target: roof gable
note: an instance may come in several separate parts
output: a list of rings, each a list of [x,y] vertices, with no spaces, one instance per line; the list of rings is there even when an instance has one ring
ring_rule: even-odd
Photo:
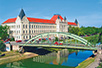
[[[54,15],[50,20],[56,21],[58,18],[62,20],[63,20],[63,17],[60,15]]]
[[[20,18],[22,19],[25,15],[24,10],[22,8],[21,11],[19,15]]]

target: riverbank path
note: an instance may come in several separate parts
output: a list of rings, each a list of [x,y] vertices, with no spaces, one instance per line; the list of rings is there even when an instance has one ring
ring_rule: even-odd
[[[96,57],[95,61],[86,67],[87,68],[97,68],[99,66],[100,60],[101,58],[102,60],[102,54],[98,54]]]

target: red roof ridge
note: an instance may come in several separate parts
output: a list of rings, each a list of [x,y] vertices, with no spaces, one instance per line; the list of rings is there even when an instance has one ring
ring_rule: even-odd
[[[27,17],[27,18],[29,21],[30,22],[44,23],[55,24],[55,20],[56,22],[55,18],[56,20],[58,15],[56,16],[55,14],[50,20],[48,19],[43,19],[37,18]],[[12,18],[8,19],[1,24],[10,23],[11,23],[15,22],[17,18]],[[74,22],[67,22],[69,26],[70,25],[76,25],[74,26],[78,25]],[[55,17],[54,18],[54,16],[55,16]],[[61,19],[61,18],[60,17],[60,19]],[[62,19],[63,21],[63,18]]]
[[[33,22],[42,23],[46,23],[55,24],[55,21],[47,19],[34,18],[28,17],[26,18],[30,21],[28,22]]]
[[[49,19],[42,19],[44,20],[51,20]],[[32,18],[34,17],[26,17],[28,18]],[[40,19],[42,18],[34,18],[36,19]],[[52,19],[51,21],[53,21]]]
[[[12,18],[8,19],[1,24],[10,23],[11,23],[15,22],[17,18]]]
[[[78,25],[74,22],[67,22],[69,26],[70,25],[76,25],[74,26]]]

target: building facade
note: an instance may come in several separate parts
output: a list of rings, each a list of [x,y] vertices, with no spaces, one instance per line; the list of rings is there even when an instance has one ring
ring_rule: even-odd
[[[10,26],[10,28],[8,32],[10,36],[10,37],[14,37],[16,41],[17,40],[27,40],[38,34],[49,32],[68,32],[68,29],[69,25],[76,27],[79,27],[79,24],[77,20],[74,21],[76,22],[69,22],[65,19],[67,18],[64,18],[60,15],[59,14],[55,14],[49,21],[49,19],[45,19],[33,18],[27,17],[24,12],[23,9],[22,9],[20,13],[17,17],[18,18],[12,18],[7,20],[2,23],[3,27],[5,25]]]

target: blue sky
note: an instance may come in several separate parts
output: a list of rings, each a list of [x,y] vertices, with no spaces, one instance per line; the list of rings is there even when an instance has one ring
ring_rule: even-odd
[[[14,18],[18,16],[20,12],[21,9],[23,8],[25,12],[27,17],[42,18],[46,19],[50,19],[54,14],[60,14],[62,17],[66,16],[68,21],[73,22],[74,22],[75,19],[77,19],[81,27],[82,26],[90,26],[101,27],[102,25],[102,0],[0,0],[0,24],[9,18]]]

